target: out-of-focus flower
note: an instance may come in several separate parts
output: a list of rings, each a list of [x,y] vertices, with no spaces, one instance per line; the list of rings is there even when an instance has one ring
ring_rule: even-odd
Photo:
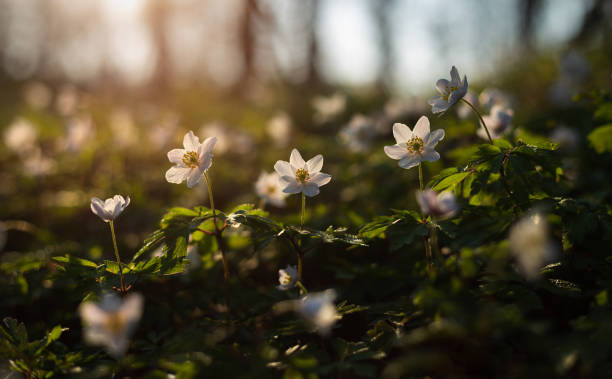
[[[304,319],[319,333],[323,335],[328,334],[334,323],[342,317],[337,312],[334,303],[336,296],[336,292],[329,288],[328,290],[321,292],[310,293],[302,298],[302,299],[295,302],[295,311]]]
[[[78,105],[79,99],[79,95],[77,90],[74,86],[70,85],[63,85],[60,89],[56,98],[56,102],[55,106],[58,112],[63,116],[68,116],[73,114],[76,110]]]
[[[150,140],[154,146],[158,149],[168,146],[171,139],[175,134],[178,128],[179,121],[179,117],[174,113],[170,113],[161,117],[161,121],[156,121],[148,134]]]
[[[472,113],[472,109],[466,104],[462,103],[457,106],[457,114],[460,119],[465,119],[469,117]],[[468,91],[465,96],[465,99],[469,102],[475,107],[478,107],[479,102],[477,97],[470,91]]]
[[[511,228],[509,236],[510,250],[517,260],[523,275],[529,280],[535,279],[539,274],[541,267],[556,257],[557,254],[555,246],[549,236],[549,227],[544,215],[536,212],[529,214],[521,219]]]
[[[113,133],[113,138],[115,145],[121,149],[124,149],[136,146],[138,139],[138,132],[132,116],[128,110],[122,109],[115,109],[110,116],[110,126]]]
[[[104,221],[107,222],[115,220],[125,209],[130,203],[130,199],[128,195],[125,199],[120,195],[115,195],[113,198],[109,198],[104,201],[96,197],[92,198],[91,201],[90,207],[93,213],[99,217]]]
[[[453,193],[449,191],[442,192],[438,194],[429,188],[423,191],[417,191],[416,198],[421,208],[423,214],[427,214],[436,219],[445,219],[454,216],[461,209]]]
[[[391,146],[385,146],[384,151],[392,159],[399,160],[398,165],[403,168],[408,169],[416,166],[423,161],[437,161],[440,157],[439,153],[434,150],[437,143],[444,138],[444,129],[437,129],[430,133],[430,124],[427,116],[422,116],[417,122],[412,132],[406,125],[399,123],[394,124],[393,129],[393,133],[397,143]]]
[[[323,123],[331,120],[337,117],[343,113],[346,107],[346,96],[341,93],[337,92],[328,97],[320,96],[313,98],[312,105],[315,110],[314,120],[318,123]]]
[[[290,194],[299,193],[301,192],[310,197],[316,196],[320,192],[319,187],[325,185],[331,180],[331,175],[320,172],[323,165],[323,156],[320,154],[305,162],[297,149],[293,149],[290,158],[290,162],[279,160],[274,166],[275,170],[280,176],[281,185],[284,186],[283,192]]]
[[[483,116],[483,120],[487,126],[493,140],[499,138],[509,131],[510,124],[513,116],[513,110],[507,109],[500,105],[494,105],[491,110],[490,114]],[[478,136],[483,139],[488,140],[487,133],[482,125],[477,131]]]
[[[451,81],[444,79],[439,79],[436,83],[436,87],[440,94],[441,95],[433,97],[429,100],[429,104],[432,105],[432,113],[441,113],[446,111],[467,94],[468,84],[467,78],[465,75],[463,82],[462,82],[455,66],[453,66],[450,72],[451,76]]]
[[[582,54],[575,50],[571,50],[562,56],[560,64],[561,74],[561,79],[566,82],[576,85],[583,83],[589,76],[591,71],[589,63]]]
[[[100,303],[88,302],[82,303],[79,307],[79,314],[84,325],[84,338],[87,343],[93,345],[100,345],[104,346],[107,352],[116,358],[122,357],[128,347],[130,337],[138,323],[142,315],[144,300],[143,296],[137,293],[134,293],[127,296],[123,302],[115,294],[108,294],[103,296]]]
[[[235,131],[231,134],[230,138],[232,142],[232,152],[237,154],[244,155],[253,153],[255,146],[253,137],[249,133],[241,131]]]
[[[187,181],[187,187],[192,188],[200,181],[205,171],[209,169],[212,163],[212,151],[217,141],[217,137],[209,137],[200,144],[198,137],[190,130],[184,137],[183,143],[184,149],[174,149],[167,153],[169,161],[176,165],[167,170],[165,177],[168,182],[178,184]]]
[[[31,107],[35,109],[40,110],[46,108],[50,104],[52,96],[51,91],[46,85],[40,82],[31,82],[24,87],[23,94],[26,103]]]
[[[24,174],[34,177],[42,176],[51,174],[55,172],[57,168],[57,164],[55,160],[49,157],[44,156],[42,150],[37,146],[27,151],[27,155],[22,155],[23,159],[23,170]]]
[[[66,123],[67,134],[65,138],[62,142],[62,147],[69,152],[77,152],[81,150],[84,144],[86,144],[93,136],[93,123],[90,115],[83,115],[83,116],[72,118]]]
[[[370,148],[375,132],[375,126],[374,121],[370,118],[360,114],[356,114],[351,120],[340,132],[339,136],[342,142],[347,145],[350,150],[356,152],[365,152]]]
[[[272,118],[269,121],[266,128],[266,131],[273,141],[276,146],[281,147],[285,147],[289,143],[293,126],[292,125],[292,121],[288,114],[284,112],[279,112]]]
[[[280,175],[276,172],[268,173],[263,170],[259,177],[255,183],[255,188],[256,194],[266,202],[278,207],[285,207],[285,198],[288,196],[283,191],[280,181]]]
[[[27,155],[35,146],[38,136],[37,130],[27,119],[19,117],[12,122],[4,133],[4,142],[7,147],[20,154]]]
[[[510,107],[510,101],[507,94],[500,90],[496,88],[485,88],[480,94],[478,98],[480,104],[487,109],[491,109],[495,105],[500,105],[506,107]]]
[[[550,136],[553,141],[559,144],[561,148],[572,151],[578,148],[580,141],[580,137],[578,133],[575,129],[562,125],[561,125],[554,129]]]
[[[279,275],[279,285],[276,287],[280,290],[288,290],[296,286],[298,279],[298,272],[295,266],[288,265],[285,269],[279,269],[278,273]]]

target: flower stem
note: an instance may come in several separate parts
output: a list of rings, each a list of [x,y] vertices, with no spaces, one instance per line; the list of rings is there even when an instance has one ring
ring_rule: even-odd
[[[303,227],[304,223],[305,214],[306,198],[305,194],[303,192],[302,194],[302,198],[301,215],[301,227]]]
[[[264,199],[262,197],[259,201],[258,206],[259,209],[264,210],[266,203]]]
[[[478,111],[470,102],[463,98],[460,100],[462,101],[468,105],[475,113],[477,115],[485,130],[490,143],[493,144],[493,141],[490,134],[488,129],[481,115]]]
[[[300,280],[299,279],[296,283],[296,284],[300,289],[302,293],[303,294],[307,294],[308,292],[304,285],[302,284]]]
[[[443,264],[443,258],[440,249],[438,241],[438,235],[437,230],[435,227],[431,227],[431,243],[433,247],[434,253],[436,257],[440,264]]]
[[[432,259],[431,248],[428,235],[424,238],[424,243],[426,252],[427,264],[428,273],[431,275],[433,270]],[[420,190],[423,191],[424,187],[423,181],[422,166],[422,162],[419,162],[418,168],[419,172],[419,182]],[[429,227],[428,230],[429,232]]]
[[[119,266],[120,286],[121,293],[124,294],[126,293],[125,285],[122,270],[122,266],[116,240],[116,237],[114,227],[114,221],[110,219],[109,224],[111,232],[114,249],[115,254],[118,266]]]
[[[422,162],[419,162],[418,168],[419,176],[419,181],[420,189],[422,192],[424,188],[423,181],[422,166]]]

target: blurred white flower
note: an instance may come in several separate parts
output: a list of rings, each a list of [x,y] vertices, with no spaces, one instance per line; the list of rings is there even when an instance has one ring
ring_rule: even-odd
[[[271,137],[275,145],[279,147],[285,147],[289,143],[293,126],[292,125],[292,121],[288,114],[284,112],[278,112],[274,117],[270,119],[267,125],[266,130],[267,134]]]
[[[288,196],[283,191],[280,181],[280,175],[276,172],[268,173],[263,170],[259,177],[255,183],[255,188],[256,194],[266,202],[277,207],[285,207],[285,198]]]
[[[393,129],[393,133],[397,143],[391,146],[385,146],[384,151],[392,159],[399,160],[398,165],[403,168],[408,169],[416,166],[423,161],[437,161],[440,157],[439,153],[434,150],[437,143],[444,138],[444,129],[437,129],[430,133],[430,124],[427,116],[422,116],[417,122],[412,132],[407,125],[399,123],[394,124]]]
[[[51,174],[55,172],[57,168],[57,164],[55,160],[49,157],[44,156],[42,150],[37,146],[27,151],[29,152],[23,156],[23,171],[26,175],[35,177],[38,176],[42,176]]]
[[[113,198],[109,198],[104,201],[96,197],[92,198],[91,201],[90,207],[93,213],[99,217],[104,221],[107,222],[115,220],[125,209],[130,203],[130,199],[128,195],[125,199],[120,195],[115,195]]]
[[[315,110],[314,121],[318,123],[323,123],[331,120],[337,117],[343,113],[346,107],[346,96],[341,93],[337,92],[328,97],[318,96],[312,99],[312,105]]]
[[[51,91],[46,85],[40,82],[31,82],[24,87],[23,94],[26,103],[31,107],[35,109],[40,110],[46,108],[50,104],[52,96]]]
[[[93,123],[90,115],[82,115],[82,116],[71,118],[66,125],[67,132],[65,137],[62,142],[62,148],[70,152],[79,152],[85,144],[93,137]]]
[[[456,112],[457,110],[457,114],[460,119],[465,119],[469,117],[472,113],[472,110],[468,105],[464,103],[460,103],[457,107]],[[474,107],[478,107],[479,102],[477,97],[470,91],[468,91],[464,97],[467,101],[471,103]]]
[[[93,345],[100,345],[104,346],[107,352],[115,358],[120,358],[126,351],[128,347],[130,337],[138,323],[142,315],[144,300],[143,296],[137,293],[129,294],[123,302],[117,295],[111,294],[104,295],[99,303],[89,302],[85,302],[80,305],[78,311],[84,325],[84,338],[87,343]]]
[[[132,147],[136,145],[139,139],[138,135],[138,131],[131,114],[128,110],[122,109],[115,109],[110,116],[110,125],[112,132],[114,144],[120,149],[124,149]]]
[[[494,105],[491,109],[490,114],[483,116],[483,120],[487,126],[493,140],[499,138],[508,132],[513,115],[513,109],[507,109],[500,105]],[[477,135],[484,140],[489,140],[486,131],[482,125],[477,131]]]
[[[506,107],[510,107],[510,100],[507,94],[500,90],[496,88],[485,88],[480,94],[478,98],[480,104],[485,108],[490,109],[496,105],[500,105]]]
[[[178,128],[179,121],[179,117],[173,113],[169,113],[161,117],[161,120],[155,121],[153,126],[148,134],[151,142],[157,150],[168,146],[170,141],[175,134]]]
[[[221,155],[228,151],[231,144],[231,136],[228,128],[220,123],[216,122],[212,122],[204,125],[201,127],[200,132],[201,135],[214,135],[217,139],[215,146],[215,154]]]
[[[295,302],[295,311],[304,319],[319,333],[323,335],[328,334],[334,323],[342,317],[337,312],[334,303],[336,296],[336,291],[329,289],[322,292],[309,293],[301,299]]]
[[[339,136],[342,142],[353,152],[365,152],[370,148],[375,132],[375,122],[370,118],[360,114],[353,116],[349,123],[340,131]]]
[[[510,250],[517,260],[522,274],[529,280],[535,279],[539,274],[541,268],[556,257],[557,253],[555,246],[549,236],[549,227],[544,215],[536,212],[526,215],[513,226],[510,231],[509,238]]]
[[[37,131],[33,124],[26,119],[21,117],[18,117],[10,124],[4,134],[4,142],[7,147],[21,155],[29,155],[30,150],[34,148],[38,137]]]
[[[305,162],[297,149],[293,149],[290,158],[290,162],[279,160],[274,166],[275,171],[279,174],[281,183],[284,187],[283,192],[290,194],[303,192],[305,196],[313,197],[319,193],[319,187],[328,183],[331,179],[331,175],[320,172],[323,165],[323,156],[320,154]]]
[[[298,280],[298,272],[295,266],[288,265],[285,269],[279,269],[278,273],[279,275],[279,282],[280,284],[276,287],[280,290],[288,290],[294,287]]]
[[[566,149],[572,151],[578,148],[580,141],[580,137],[578,133],[575,129],[568,127],[564,125],[560,125],[553,130],[550,136],[553,141],[559,144],[561,148]]]
[[[467,94],[468,84],[467,78],[465,75],[463,82],[462,82],[455,66],[453,66],[450,72],[451,76],[451,81],[444,79],[439,79],[436,83],[436,87],[440,94],[441,95],[433,97],[429,100],[429,104],[432,105],[432,113],[441,113],[446,111]]]
[[[208,137],[202,144],[192,131],[189,131],[184,137],[183,143],[184,149],[174,149],[168,152],[167,156],[170,162],[176,165],[167,170],[165,177],[168,182],[178,184],[187,181],[187,187],[192,188],[199,182],[206,170],[208,170],[212,163],[212,151],[217,141],[217,137]]]
[[[426,189],[423,191],[416,191],[416,198],[421,208],[423,214],[429,215],[435,219],[444,219],[452,217],[461,209],[453,193],[449,191],[442,192],[438,194],[434,191],[430,189]]]
[[[56,103],[55,105],[58,112],[63,116],[68,116],[73,114],[76,110],[78,105],[79,99],[79,95],[77,89],[72,85],[63,85],[60,89],[56,98]]]

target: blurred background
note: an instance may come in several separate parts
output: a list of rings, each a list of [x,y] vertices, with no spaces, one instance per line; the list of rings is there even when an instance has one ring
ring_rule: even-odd
[[[165,153],[181,145],[183,134],[192,129],[201,139],[213,135],[219,138],[211,175],[221,209],[243,202],[259,202],[252,185],[262,170],[270,172],[276,159],[287,160],[292,147],[298,146],[306,159],[322,152],[334,180],[313,203],[312,213],[321,224],[334,222],[359,227],[367,217],[386,212],[395,202],[393,195],[406,184],[400,181],[381,187],[376,182],[395,172],[394,162],[388,161],[380,147],[391,142],[391,124],[396,121],[411,123],[421,114],[431,114],[426,100],[435,94],[435,80],[447,77],[453,64],[468,78],[474,96],[490,86],[504,90],[515,110],[515,126],[540,111],[571,110],[572,96],[594,84],[610,90],[610,45],[612,6],[611,1],[541,0],[458,1],[408,0],[206,0],[108,0],[72,1],[0,0],[0,218],[3,230],[16,229],[5,248],[19,250],[33,243],[28,231],[36,230],[41,241],[80,241],[89,247],[94,240],[109,248],[105,229],[88,209],[91,196],[106,198],[118,193],[131,196],[132,204],[119,223],[121,244],[134,251],[168,206],[208,204],[204,184],[193,190],[165,182],[164,173],[170,166]],[[342,131],[353,123],[367,126],[359,136],[370,138],[367,144],[351,144]],[[299,201],[295,195],[284,209],[270,209],[291,221]],[[535,130],[548,135],[558,123],[533,125]],[[380,190],[380,200],[368,199],[370,189]],[[346,208],[332,219],[329,207]],[[430,165],[433,174],[446,163]],[[474,128],[472,119],[462,130]]]

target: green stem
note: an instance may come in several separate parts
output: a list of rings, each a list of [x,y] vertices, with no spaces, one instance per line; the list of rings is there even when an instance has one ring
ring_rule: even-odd
[[[259,209],[264,210],[266,203],[264,199],[262,197],[259,201],[258,206]]]
[[[296,283],[296,284],[301,290],[302,294],[307,294],[308,292],[304,285],[302,284],[300,280],[299,279]]]
[[[490,143],[493,144],[493,139],[492,139],[488,129],[481,115],[478,111],[470,102],[463,98],[460,100],[462,101],[470,107],[475,113],[477,115],[485,130]]]
[[[424,243],[426,252],[427,264],[428,273],[431,275],[433,271],[432,259],[431,248],[429,241],[429,240],[428,236],[424,237]],[[423,191],[424,187],[423,181],[422,166],[422,162],[419,162],[418,168],[419,174],[419,182],[420,190]]]
[[[126,292],[122,270],[122,266],[120,256],[119,254],[117,245],[115,232],[114,227],[114,222],[115,221],[111,220],[109,222],[112,238],[114,249],[115,254],[118,266],[119,266],[120,286],[121,293],[125,295]]]
[[[418,168],[419,178],[420,189],[422,192],[424,188],[423,181],[422,166],[422,162],[419,162]]]
[[[431,229],[431,244],[433,245],[433,249],[436,256],[440,264],[443,264],[443,258],[440,249],[438,241],[438,235],[437,230],[434,226]]]
[[[301,216],[301,227],[303,227],[304,223],[305,215],[306,197],[304,193],[302,193],[302,199]]]

